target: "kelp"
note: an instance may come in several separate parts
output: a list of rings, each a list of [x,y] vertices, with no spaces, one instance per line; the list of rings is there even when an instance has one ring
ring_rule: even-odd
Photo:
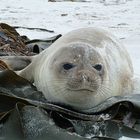
[[[26,35],[22,35],[22,36],[14,29],[18,27],[15,27],[13,27],[5,23],[0,23],[0,71],[4,69],[11,69],[15,71],[20,70],[24,68],[31,63],[31,59],[33,55],[37,55],[39,53],[43,50],[47,48],[54,42],[63,35],[60,34],[56,35],[43,39],[34,39],[30,40]],[[39,30],[47,32],[53,33],[55,32],[39,28],[31,28],[29,29],[35,30]],[[19,28],[23,28],[21,27],[19,27]]]
[[[45,49],[47,48],[59,38],[63,35],[59,34],[57,35],[55,35],[55,36],[44,39],[34,39],[25,41],[26,46],[31,49],[32,49],[33,52],[39,53]]]
[[[37,54],[43,50],[44,49],[48,47],[55,41],[63,35],[60,34],[44,39],[36,39],[30,40],[26,35],[22,36],[14,29],[17,28],[25,28],[27,27],[19,27],[17,26],[13,27],[5,23],[0,23],[0,56],[9,56],[13,55],[18,56],[20,55],[25,56],[31,56]],[[39,30],[47,32],[53,33],[55,32],[50,30],[38,28],[27,28],[28,29],[35,30]]]
[[[12,27],[7,24],[3,23],[0,23],[0,56],[4,56],[17,55],[33,55],[28,49],[22,39],[19,33]]]
[[[140,100],[140,95],[136,95],[120,96],[112,97],[108,99],[98,106],[95,107],[87,113],[80,112],[51,103],[47,101],[41,92],[37,91],[36,87],[32,85],[29,81],[17,75],[13,71],[7,70],[0,73],[0,137],[5,140],[18,139],[16,140],[27,139],[37,139],[44,140],[42,139],[53,140],[57,139],[66,140],[87,140],[90,136],[91,140],[97,139],[117,139],[123,136],[131,137],[136,138],[140,138]],[[11,77],[8,79],[9,75]]]
[[[1,57],[0,67],[2,70],[0,73],[0,139],[5,140],[20,140],[24,139],[29,140],[33,139],[38,140],[57,140],[89,140],[87,139],[96,140],[113,140],[118,139],[123,136],[134,138],[140,138],[140,94],[134,94],[123,96],[119,96],[111,97],[106,100],[97,106],[88,110],[85,112],[81,112],[68,107],[53,103],[48,101],[41,92],[37,91],[36,87],[31,83],[25,79],[19,76],[14,72],[9,69],[7,65],[3,62]],[[41,40],[39,39],[30,40],[27,36],[21,36],[14,28],[4,23],[0,23],[0,55],[6,58],[5,55],[22,55],[27,56],[36,54],[48,47],[60,37],[61,37],[61,34],[53,37]],[[13,57],[8,57],[11,59]]]

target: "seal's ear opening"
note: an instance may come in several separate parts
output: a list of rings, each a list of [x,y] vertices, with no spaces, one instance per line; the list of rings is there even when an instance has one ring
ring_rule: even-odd
[[[38,53],[39,55],[40,52],[39,47],[36,43],[33,47],[33,51],[34,53]]]

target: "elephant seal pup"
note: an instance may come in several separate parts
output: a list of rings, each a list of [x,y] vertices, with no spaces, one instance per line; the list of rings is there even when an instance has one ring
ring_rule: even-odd
[[[52,102],[57,103],[68,105],[77,110],[82,111],[87,110],[99,104],[108,98],[112,96],[123,95],[131,93],[133,89],[133,81],[132,83],[133,71],[132,64],[129,55],[125,49],[114,36],[103,30],[94,28],[82,28],[71,32],[61,37],[48,48],[36,56],[34,56],[31,64],[18,73],[23,77],[33,82],[39,91],[42,91],[48,101]]]

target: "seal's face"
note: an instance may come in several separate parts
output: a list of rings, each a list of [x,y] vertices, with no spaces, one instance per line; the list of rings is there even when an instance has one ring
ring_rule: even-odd
[[[133,69],[131,60],[127,52],[123,46],[119,42],[116,38],[109,33],[105,31],[90,27],[92,28],[84,28],[73,31],[63,36],[52,44],[51,46],[32,59],[32,63],[18,74],[31,81],[33,81],[38,90],[42,91],[47,100],[52,102],[70,105],[71,106],[76,109],[83,112],[103,102],[108,98],[113,96],[129,94],[133,92],[133,86],[134,86],[132,78],[133,76]]]
[[[64,47],[57,51],[58,52],[54,55],[49,64],[50,68],[48,69],[51,70],[49,73],[50,76],[47,77],[48,81],[48,84],[47,82],[49,92],[51,93],[47,98],[53,101],[70,105],[75,108],[87,108],[91,106],[91,105],[95,105],[94,106],[100,102],[96,97],[98,98],[99,91],[104,92],[100,90],[105,77],[105,70],[103,62],[101,57],[91,46],[80,44],[73,44],[67,47]]]

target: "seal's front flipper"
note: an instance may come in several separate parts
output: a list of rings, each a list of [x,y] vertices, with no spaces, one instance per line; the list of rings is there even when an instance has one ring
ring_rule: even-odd
[[[7,65],[9,68],[10,69],[16,71],[24,69],[24,68],[30,64],[32,60],[32,56],[1,56],[0,59],[2,61],[7,64]]]

